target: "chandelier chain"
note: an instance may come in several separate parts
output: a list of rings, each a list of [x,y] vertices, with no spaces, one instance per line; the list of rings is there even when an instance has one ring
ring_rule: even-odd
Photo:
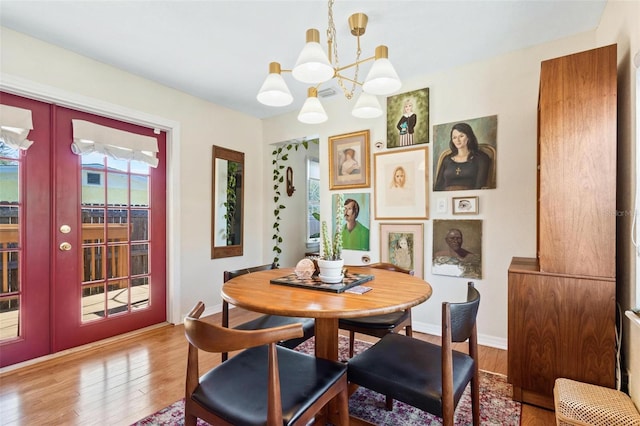
[[[338,48],[335,25],[333,15],[333,8],[334,0],[328,0],[328,17],[329,19],[327,31],[327,37],[329,46],[333,46],[333,53],[329,52],[331,62],[335,69],[340,68],[338,54]],[[347,89],[344,84],[343,79],[338,75],[335,76],[345,96],[348,100],[352,99],[356,89],[357,85],[361,50],[360,44],[358,35],[358,38],[355,71],[351,89]],[[333,58],[331,58],[332,54]]]

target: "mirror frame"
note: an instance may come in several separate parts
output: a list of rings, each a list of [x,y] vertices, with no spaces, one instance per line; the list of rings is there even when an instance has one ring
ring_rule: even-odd
[[[211,223],[212,228],[211,233],[211,259],[239,256],[243,256],[244,224],[244,187],[245,183],[244,172],[244,153],[225,148],[219,146],[213,145],[212,162],[212,176],[211,199],[212,200]],[[219,159],[236,162],[241,164],[241,185],[239,189],[240,193],[236,195],[240,202],[240,229],[241,231],[240,244],[227,246],[215,246],[216,218],[216,207],[217,203],[215,190],[216,186],[215,180],[217,175],[216,164],[216,159]]]

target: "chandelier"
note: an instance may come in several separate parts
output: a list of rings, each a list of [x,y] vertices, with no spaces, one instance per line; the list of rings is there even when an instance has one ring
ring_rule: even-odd
[[[393,94],[401,87],[401,82],[392,64],[388,59],[388,48],[384,44],[376,47],[374,56],[361,59],[360,37],[366,30],[368,18],[364,13],[355,13],[349,17],[350,33],[357,37],[357,49],[355,61],[341,67],[338,56],[338,47],[333,16],[333,0],[328,1],[328,27],[326,31],[328,48],[328,55],[319,43],[319,30],[310,28],[306,34],[306,43],[292,70],[282,69],[280,63],[272,61],[269,65],[269,73],[257,95],[258,101],[265,105],[277,107],[292,104],[293,97],[281,74],[289,71],[296,80],[314,86],[308,87],[308,96],[298,116],[298,120],[304,123],[312,124],[323,123],[329,118],[318,98],[318,90],[321,84],[335,78],[347,99],[352,100],[358,86],[362,86],[362,91],[352,111],[353,116],[361,118],[374,118],[382,115],[382,109],[376,96]],[[358,81],[360,65],[371,60],[375,60],[364,82]],[[355,68],[352,78],[345,76],[342,71]]]

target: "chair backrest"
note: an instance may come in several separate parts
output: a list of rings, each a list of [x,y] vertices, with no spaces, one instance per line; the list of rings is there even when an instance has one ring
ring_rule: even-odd
[[[391,263],[381,262],[377,263],[368,265],[369,267],[379,269],[383,269],[385,270],[398,272],[408,274],[413,276],[415,272],[416,271],[412,270],[405,269]]]
[[[268,264],[229,271],[223,271],[223,282],[225,283],[235,277],[250,273],[267,270],[277,269],[277,265],[274,263]],[[229,305],[227,301],[223,299],[222,308],[222,327],[229,327]],[[226,360],[227,356],[224,352],[222,356],[222,361]]]
[[[204,310],[204,304],[199,302],[184,319],[185,332],[187,339],[191,345],[198,349],[208,352],[228,352],[272,343],[276,343],[280,341],[303,336],[302,324],[294,324],[266,329],[252,330],[240,330],[224,327],[198,319]]]
[[[453,303],[443,302],[443,310],[445,305],[449,305],[451,327],[450,332],[452,342],[463,342],[471,337],[476,323],[476,319],[480,301],[480,295],[478,291],[474,286],[473,282],[468,282],[467,302]]]
[[[496,168],[495,164],[496,156],[496,151],[495,147],[489,144],[479,144],[478,148],[483,152],[490,158],[490,162],[486,187],[491,188],[496,188]],[[452,153],[451,149],[447,147],[440,155],[437,162],[436,169],[436,174],[440,169],[441,165],[445,158]]]
[[[277,265],[274,263],[269,264],[251,267],[230,271],[224,271],[223,282],[226,282],[235,277],[246,274],[260,271],[273,269],[277,269]]]

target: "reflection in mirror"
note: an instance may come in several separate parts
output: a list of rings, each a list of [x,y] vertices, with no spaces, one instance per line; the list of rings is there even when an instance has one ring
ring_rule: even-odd
[[[320,240],[320,166],[318,158],[307,157],[307,237],[306,242],[308,246],[311,244],[318,244]]]
[[[213,179],[212,186],[213,190],[212,199],[212,258],[239,256],[243,255],[243,183],[244,153],[216,146],[213,146]]]

